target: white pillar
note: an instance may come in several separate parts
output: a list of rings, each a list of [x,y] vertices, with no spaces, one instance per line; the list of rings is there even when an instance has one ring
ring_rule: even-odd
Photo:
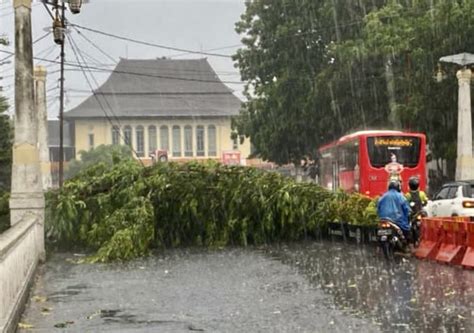
[[[15,26],[15,120],[12,173],[12,181],[10,205],[11,226],[21,222],[24,218],[34,216],[37,222],[38,234],[42,237],[38,241],[38,252],[40,257],[44,257],[44,200],[38,148],[37,121],[34,105],[34,89],[32,39],[31,12],[31,0],[14,0]]]
[[[34,71],[35,75],[35,103],[37,115],[38,144],[42,178],[43,190],[46,190],[52,187],[51,170],[49,157],[48,136],[47,106],[46,103],[46,78],[47,72],[45,66],[36,66]]]
[[[474,179],[474,161],[472,155],[472,137],[471,114],[470,82],[472,74],[470,69],[460,69],[457,73],[459,87],[458,94],[458,122],[457,145],[456,180],[461,180]]]

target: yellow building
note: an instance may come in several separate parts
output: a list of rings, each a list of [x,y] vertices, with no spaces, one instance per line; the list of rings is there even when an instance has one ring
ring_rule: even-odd
[[[88,98],[75,108],[65,113],[64,117],[71,124],[74,131],[73,137],[76,151],[89,150],[102,144],[126,144],[132,147],[135,156],[147,162],[151,162],[151,156],[157,149],[167,151],[169,160],[212,159],[222,159],[227,152],[233,151],[240,152],[241,163],[245,164],[250,152],[250,143],[247,139],[241,144],[238,139],[231,139],[231,117],[238,114],[241,102],[220,80],[209,64],[206,59],[186,60],[161,59],[145,60],[137,60],[121,59],[107,81]]]

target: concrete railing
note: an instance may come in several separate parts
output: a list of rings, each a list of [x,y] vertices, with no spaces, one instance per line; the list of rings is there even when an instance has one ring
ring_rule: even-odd
[[[40,250],[43,245],[44,230],[41,218],[33,215],[26,215],[22,220],[0,235],[0,333],[6,333],[15,332],[18,320],[28,295],[29,289],[33,281],[37,266],[44,252]]]

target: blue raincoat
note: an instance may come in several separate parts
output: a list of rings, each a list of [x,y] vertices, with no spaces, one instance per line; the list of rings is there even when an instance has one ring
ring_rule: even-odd
[[[387,219],[393,222],[399,226],[402,230],[406,231],[410,231],[409,218],[409,213],[410,209],[406,198],[396,190],[392,189],[387,192],[378,200],[377,207],[377,212],[380,219]]]

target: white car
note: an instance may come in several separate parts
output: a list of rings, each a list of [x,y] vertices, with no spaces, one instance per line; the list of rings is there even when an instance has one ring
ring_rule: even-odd
[[[474,217],[474,180],[469,181],[458,181],[445,184],[428,204],[426,208],[429,216],[438,217],[465,216],[469,216]]]

